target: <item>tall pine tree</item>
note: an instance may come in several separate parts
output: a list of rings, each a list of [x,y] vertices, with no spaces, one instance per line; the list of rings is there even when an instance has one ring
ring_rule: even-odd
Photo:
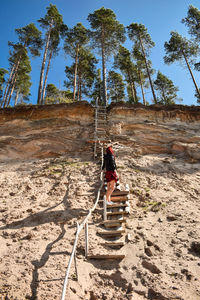
[[[38,91],[38,95],[37,104],[41,104],[44,102],[44,98],[46,82],[44,83],[44,77],[46,61],[48,56],[48,51],[49,53],[49,61],[47,69],[47,76],[51,60],[53,53],[53,51],[57,50],[57,48],[59,41],[60,35],[64,36],[65,35],[67,30],[67,26],[63,23],[63,19],[62,15],[58,12],[58,10],[56,6],[52,4],[47,8],[47,12],[44,18],[40,18],[38,21],[40,24],[42,28],[46,30],[45,39],[44,43],[45,45],[42,63],[41,67],[39,84]]]
[[[103,93],[104,105],[106,106],[108,102],[107,95],[107,83],[106,66],[106,62],[109,57],[118,49],[120,43],[123,43],[125,40],[125,30],[123,25],[116,20],[116,16],[112,10],[103,7],[88,15],[87,21],[88,20],[93,31],[89,32],[93,41],[93,46],[99,49],[101,53],[102,62],[103,84]]]
[[[177,100],[179,101],[181,100],[177,98],[177,92],[179,91],[178,87],[174,86],[173,82],[168,77],[164,75],[159,71],[158,71],[156,80],[154,82],[155,88],[158,92],[159,94],[158,101],[160,104],[169,105],[175,104],[176,99]]]
[[[135,23],[132,23],[127,27],[128,31],[128,35],[130,39],[131,40],[137,44],[139,44],[143,55],[147,72],[151,88],[154,101],[154,103],[157,103],[157,101],[154,89],[153,84],[151,77],[151,73],[149,69],[147,57],[151,48],[155,45],[147,31],[147,30],[144,25]]]
[[[86,28],[80,23],[77,23],[73,28],[69,29],[66,35],[65,41],[64,44],[64,48],[65,52],[71,56],[74,60],[74,64],[73,81],[73,100],[74,102],[76,98],[77,82],[77,72],[79,56],[81,49],[85,47],[89,41],[88,32]]]
[[[192,58],[197,56],[199,52],[199,50],[197,46],[193,43],[185,38],[184,38],[179,34],[176,32],[171,32],[171,37],[169,41],[170,42],[165,42],[164,46],[166,54],[168,55],[164,56],[164,61],[166,64],[170,64],[176,61],[184,62],[187,67],[189,71],[195,87],[198,97],[200,97],[200,93],[191,68],[189,63],[192,63]]]

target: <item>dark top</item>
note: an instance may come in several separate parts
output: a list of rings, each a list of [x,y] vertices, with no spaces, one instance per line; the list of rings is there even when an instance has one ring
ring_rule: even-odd
[[[102,169],[106,168],[106,171],[115,171],[113,170],[117,169],[114,156],[110,154],[105,154],[104,157],[104,162],[102,168]]]

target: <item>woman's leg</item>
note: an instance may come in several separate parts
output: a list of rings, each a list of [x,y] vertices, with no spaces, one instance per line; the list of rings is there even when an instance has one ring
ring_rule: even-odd
[[[113,180],[107,183],[106,201],[110,202],[110,200],[111,202],[110,197],[115,188],[115,180]]]

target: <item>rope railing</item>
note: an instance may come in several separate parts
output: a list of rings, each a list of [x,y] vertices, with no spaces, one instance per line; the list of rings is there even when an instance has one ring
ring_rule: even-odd
[[[93,211],[95,210],[98,203],[100,197],[100,193],[104,183],[103,173],[102,169],[103,163],[103,146],[101,143],[101,170],[100,179],[101,181],[100,186],[98,190],[96,200],[94,206],[90,209],[88,214],[81,224],[78,224],[78,221],[77,223],[77,227],[75,239],[72,251],[68,264],[66,271],[65,277],[63,285],[62,295],[61,300],[65,300],[66,291],[69,277],[71,265],[74,258],[76,275],[78,279],[78,275],[76,261],[76,249],[80,232],[85,226],[85,257],[87,257],[88,253],[89,246],[88,233],[88,221]]]

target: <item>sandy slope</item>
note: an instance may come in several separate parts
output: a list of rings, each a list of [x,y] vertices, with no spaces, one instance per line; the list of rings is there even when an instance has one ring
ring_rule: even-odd
[[[120,251],[127,255],[123,261],[88,261],[84,259],[84,231],[81,235],[77,253],[78,279],[77,283],[73,264],[66,299],[108,299],[132,299],[136,300],[149,299],[167,300],[166,299],[200,300],[200,163],[188,161],[186,159],[164,155],[133,157],[127,155],[123,157],[118,156],[117,161],[122,186],[129,182],[131,193],[131,212],[126,225],[126,244]],[[61,298],[62,288],[66,268],[73,243],[76,230],[76,221],[81,221],[93,204],[99,183],[99,166],[93,162],[62,158],[14,162],[0,165],[0,212],[1,216],[0,227],[0,294],[3,299],[31,299],[48,300]],[[100,227],[99,223],[102,218],[102,211],[99,206],[92,218],[89,228],[90,246],[90,252],[98,252],[98,238],[95,233]]]

